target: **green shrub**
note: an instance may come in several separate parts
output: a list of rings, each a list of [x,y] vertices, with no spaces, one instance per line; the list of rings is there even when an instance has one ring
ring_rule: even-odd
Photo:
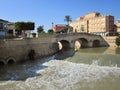
[[[120,35],[116,38],[116,42],[115,42],[118,47],[120,46]]]

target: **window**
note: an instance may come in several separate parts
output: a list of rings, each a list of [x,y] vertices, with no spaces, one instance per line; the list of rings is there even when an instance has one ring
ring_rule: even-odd
[[[3,30],[3,23],[0,23],[0,30]]]
[[[105,20],[105,18],[101,19],[104,20]]]
[[[6,23],[3,24],[4,26],[5,31],[7,28],[7,24]]]

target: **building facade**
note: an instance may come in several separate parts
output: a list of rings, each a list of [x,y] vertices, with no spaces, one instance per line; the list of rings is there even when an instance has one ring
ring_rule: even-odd
[[[7,35],[7,37],[11,35],[11,36],[15,36],[15,32],[14,23],[12,22],[10,22],[6,20],[0,19],[0,36],[2,37],[6,37]]]
[[[53,26],[53,31],[55,32],[59,32],[68,27],[67,25],[63,24],[57,24]]]
[[[14,22],[10,22],[6,20],[0,19],[0,39],[7,38],[21,37],[29,37],[27,38],[32,37],[32,33],[31,30],[25,30],[27,31],[19,30],[15,30]],[[24,36],[24,34],[25,34],[25,35]]]
[[[117,29],[117,31],[120,35],[120,20],[117,20],[116,24],[115,22]]]
[[[81,17],[76,19],[76,21],[70,23],[70,27],[71,25],[73,27],[73,31],[76,32],[84,32],[91,33],[99,35],[113,35],[117,32],[114,31],[114,16],[108,15],[100,15],[102,14],[95,12],[91,12],[93,13],[90,13]]]
[[[16,31],[14,26],[14,22],[9,22],[7,23],[8,25],[8,32],[7,33],[11,36],[16,36]]]
[[[8,24],[7,26],[8,21],[1,19],[0,20],[0,38],[5,38],[6,33],[8,30]]]

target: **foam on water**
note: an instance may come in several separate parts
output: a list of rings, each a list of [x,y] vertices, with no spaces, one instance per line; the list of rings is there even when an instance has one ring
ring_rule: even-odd
[[[43,64],[43,65],[48,67],[49,68],[42,69],[37,71],[36,73],[41,74],[41,76],[32,77],[27,79],[28,80],[22,81],[9,81],[1,83],[0,84],[0,89],[6,86],[6,85],[10,86],[9,85],[15,86],[12,88],[8,90],[27,90],[25,89],[32,90],[80,90],[78,89],[83,88],[88,87],[92,89],[85,89],[88,90],[93,90],[94,87],[94,90],[97,84],[98,86],[101,82],[102,85],[111,85],[111,84],[116,82],[120,82],[119,77],[120,79],[120,68],[116,67],[101,66],[97,65],[97,61],[93,62],[94,63],[90,65],[86,64],[78,64],[67,61],[57,60],[52,60],[50,61]],[[120,88],[120,86],[115,87],[118,88]],[[113,90],[114,86],[112,89],[108,89],[111,90]],[[108,86],[104,86],[102,87],[107,87]],[[99,86],[101,87],[103,86]],[[7,90],[6,88],[5,90]]]

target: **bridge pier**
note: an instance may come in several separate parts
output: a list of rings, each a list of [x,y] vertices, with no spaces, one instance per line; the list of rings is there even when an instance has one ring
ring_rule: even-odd
[[[93,47],[93,42],[90,40],[88,43],[88,47],[91,48]]]
[[[75,43],[76,42],[72,41],[70,43],[70,49],[74,49],[75,47]]]

